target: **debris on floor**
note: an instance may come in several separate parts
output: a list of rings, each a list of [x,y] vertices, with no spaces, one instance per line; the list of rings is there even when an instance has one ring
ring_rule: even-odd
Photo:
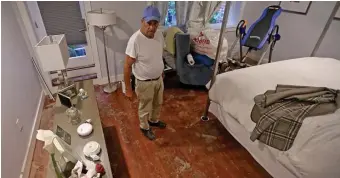
[[[200,134],[197,132],[195,132],[195,135],[198,137],[200,137]]]
[[[164,142],[164,138],[158,138],[154,141],[157,143],[159,144],[157,145],[163,145],[165,141]]]
[[[226,145],[224,144],[220,144],[222,145],[217,145],[217,148],[222,149],[226,147]]]
[[[217,137],[212,135],[202,134],[201,134],[197,132],[195,132],[195,135],[200,138],[204,138],[206,143],[209,144],[218,139],[217,138]]]
[[[180,164],[181,165],[177,170],[177,174],[180,174],[184,171],[190,169],[191,166],[190,163],[187,162],[183,160],[176,156],[174,160],[176,162]]]
[[[123,142],[128,143],[130,143],[130,141],[126,133],[126,129],[122,127],[122,128],[119,129],[119,132],[121,135]]]
[[[193,178],[206,178],[207,177],[203,172],[199,171],[194,171],[193,176]]]
[[[200,135],[202,136],[200,137],[205,138],[205,142],[208,144],[212,143],[213,141],[217,140],[217,137],[215,136],[203,134]]]
[[[198,123],[202,121],[199,119],[196,120],[190,124],[184,127],[186,128],[190,128],[197,124]]]
[[[171,132],[175,132],[177,131],[173,128],[169,126],[167,127]]]
[[[201,134],[201,137],[208,139],[216,140],[218,138],[215,136],[205,134]]]

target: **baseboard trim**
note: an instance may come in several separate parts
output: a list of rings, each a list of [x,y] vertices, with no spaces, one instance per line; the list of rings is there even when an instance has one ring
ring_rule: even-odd
[[[93,81],[94,85],[103,85],[108,83],[108,78],[106,77],[102,77],[104,78],[98,78]],[[124,75],[122,74],[118,75],[117,74],[117,78],[116,80],[115,76],[111,76],[111,78],[110,76],[111,82],[123,81],[124,79]]]
[[[41,94],[37,108],[33,125],[30,135],[30,136],[26,152],[21,171],[20,178],[28,178],[29,176],[30,171],[33,158],[33,155],[35,147],[36,140],[35,137],[36,130],[38,130],[40,125],[41,117],[45,100],[45,94],[43,90],[42,90]]]

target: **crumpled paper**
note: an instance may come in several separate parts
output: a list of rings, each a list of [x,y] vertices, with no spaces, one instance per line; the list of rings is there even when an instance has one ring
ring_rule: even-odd
[[[36,139],[37,139],[44,142],[44,146],[43,149],[44,149],[50,153],[50,154],[55,153],[55,147],[62,155],[65,151],[61,144],[58,140],[58,136],[54,134],[51,130],[38,130],[37,132]]]
[[[37,139],[44,142],[44,144],[43,149],[44,149],[50,153],[48,154],[56,153],[56,150],[62,155],[66,162],[71,158],[65,156],[67,152],[66,151],[63,147],[59,140],[60,138],[50,130],[38,130],[37,132],[36,139]],[[76,176],[74,173],[71,177],[73,178],[75,175],[75,178],[92,178],[97,177],[97,173],[95,169],[95,163],[90,164],[86,165],[88,172],[83,176],[82,177],[81,172],[84,164],[79,161],[78,161],[72,171],[72,172],[76,172]]]
[[[72,170],[72,173],[70,177],[68,178],[80,178],[82,173],[83,165],[83,163],[79,161],[78,161],[75,166]]]

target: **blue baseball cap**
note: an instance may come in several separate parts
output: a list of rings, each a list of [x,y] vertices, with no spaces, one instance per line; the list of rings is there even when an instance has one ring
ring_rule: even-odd
[[[143,19],[147,22],[148,22],[152,20],[156,20],[158,23],[160,20],[160,13],[158,9],[159,8],[157,8],[153,6],[149,6],[145,8],[143,14]]]

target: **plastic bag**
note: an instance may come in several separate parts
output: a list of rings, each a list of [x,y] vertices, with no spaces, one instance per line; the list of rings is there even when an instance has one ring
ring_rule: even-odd
[[[219,30],[209,29],[200,29],[202,30],[194,29],[190,29],[191,46],[193,51],[199,54],[205,55],[214,60],[216,59],[216,56],[219,39],[220,32]],[[225,35],[223,39],[223,44],[220,52],[220,56],[219,60],[224,59],[227,57],[228,49],[228,43]]]
[[[44,149],[48,152],[51,157],[51,161],[48,165],[50,170],[52,170],[56,174],[52,174],[47,175],[52,178],[59,178],[68,177],[71,175],[71,171],[75,165],[78,159],[73,155],[72,154],[72,150],[68,149],[60,138],[50,130],[38,130],[37,132],[36,139],[44,142],[44,145],[43,149]]]

